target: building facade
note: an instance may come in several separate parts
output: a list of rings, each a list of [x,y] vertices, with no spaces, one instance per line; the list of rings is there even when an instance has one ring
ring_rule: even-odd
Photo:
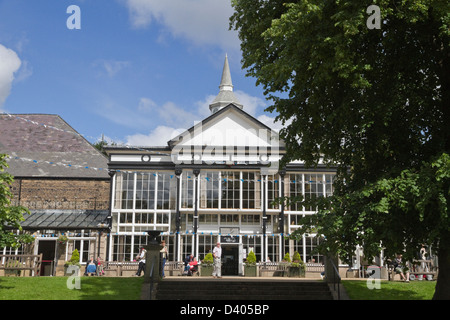
[[[210,106],[211,115],[182,134],[167,142],[167,146],[154,146],[134,148],[114,147],[105,148],[109,158],[108,168],[113,172],[111,202],[112,223],[109,260],[118,261],[133,260],[141,246],[147,243],[147,230],[160,230],[169,247],[169,260],[183,261],[186,255],[192,254],[200,260],[220,241],[223,249],[223,274],[235,275],[242,273],[242,263],[250,251],[254,251],[258,261],[281,261],[287,251],[292,254],[297,250],[304,261],[322,262],[322,257],[312,252],[321,239],[314,234],[304,235],[301,241],[288,240],[287,236],[299,227],[298,221],[302,216],[315,214],[317,209],[296,204],[288,205],[276,200],[281,197],[302,196],[308,198],[331,196],[333,190],[334,170],[321,165],[315,170],[305,168],[302,162],[293,162],[283,168],[279,168],[279,161],[285,152],[284,145],[276,132],[247,113],[234,94],[228,62],[225,58],[219,93]]]
[[[77,249],[80,254],[80,263],[84,264],[91,257],[107,257],[107,232],[110,203],[110,177],[107,170],[107,159],[58,115],[30,114],[2,114],[0,118],[0,153],[9,155],[7,172],[14,176],[14,182],[11,188],[13,194],[12,205],[21,205],[28,208],[32,214],[24,216],[25,220],[21,224],[24,231],[33,235],[35,240],[32,244],[18,248],[0,248],[0,255],[23,254],[43,254],[43,265],[40,275],[62,275],[64,271],[64,262],[70,259],[73,251]]]

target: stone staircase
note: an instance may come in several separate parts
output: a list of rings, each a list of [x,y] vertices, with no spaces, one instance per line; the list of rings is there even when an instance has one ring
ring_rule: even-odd
[[[188,278],[173,278],[165,279],[158,284],[156,295],[156,300],[333,300],[332,295],[326,283],[319,280],[278,280],[255,278],[236,278],[230,279],[226,277],[219,279],[196,277],[190,277]]]

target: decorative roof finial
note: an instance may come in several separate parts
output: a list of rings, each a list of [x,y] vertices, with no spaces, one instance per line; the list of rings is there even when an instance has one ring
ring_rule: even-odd
[[[218,95],[210,105],[210,109],[213,114],[218,111],[222,108],[232,103],[233,104],[242,109],[243,109],[243,106],[235,96],[233,92],[233,87],[230,70],[228,60],[227,53],[226,55],[222,75],[221,81],[219,86],[220,90]]]

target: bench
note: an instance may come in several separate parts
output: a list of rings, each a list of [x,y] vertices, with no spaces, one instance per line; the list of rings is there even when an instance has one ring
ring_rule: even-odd
[[[266,262],[262,262],[264,263],[259,263],[259,275],[262,277],[287,277],[288,275],[288,264],[286,263]]]
[[[120,277],[121,276],[130,276],[136,273],[139,266],[139,262],[129,262],[125,261],[123,262],[109,261],[105,261],[103,271],[107,272],[107,275]],[[171,276],[176,275],[182,275],[184,267],[184,263],[180,262],[172,261],[167,261],[164,268],[165,273]]]
[[[416,276],[420,275],[424,276],[431,275],[433,276],[433,280],[435,280],[437,275],[438,275],[438,270],[431,265],[431,260],[417,260],[419,261],[414,261],[414,264],[410,264],[409,267],[410,280],[415,280]],[[394,267],[393,267],[392,263],[388,263],[388,280],[392,282],[397,274]],[[423,271],[422,267],[418,265],[423,263],[427,264],[426,265],[427,270],[434,270],[432,271]]]
[[[184,268],[184,264],[183,262],[173,261],[166,261],[164,269],[166,275],[170,275],[171,276],[176,275],[181,276],[183,273]]]
[[[103,270],[108,276],[110,272],[114,272],[116,277],[117,276],[124,276],[124,272],[127,276],[135,274],[138,270],[139,264],[138,262],[131,262],[126,261],[122,262],[110,261],[105,261],[107,262],[103,262],[104,266]]]
[[[41,267],[42,263],[42,254],[38,255],[0,255],[0,270],[4,270],[4,275],[7,276],[13,275],[16,276],[20,276],[22,271],[29,271],[30,276],[40,276]],[[26,276],[25,272],[23,275]]]

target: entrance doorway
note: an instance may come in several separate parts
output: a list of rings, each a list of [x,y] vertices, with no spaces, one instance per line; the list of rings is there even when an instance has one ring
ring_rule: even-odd
[[[237,245],[223,245],[222,248],[223,252],[222,253],[223,258],[222,259],[222,265],[221,272],[222,270],[222,275],[229,276],[236,276],[240,273],[238,272],[239,262],[239,246]]]
[[[53,276],[54,274],[54,268],[56,252],[56,240],[39,240],[38,247],[38,254],[42,254],[42,264],[40,276]]]

